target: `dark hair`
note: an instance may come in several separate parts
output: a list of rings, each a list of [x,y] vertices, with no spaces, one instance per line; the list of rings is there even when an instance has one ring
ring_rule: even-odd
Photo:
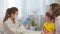
[[[51,16],[49,12],[45,12],[47,13],[45,15],[49,17]]]
[[[52,17],[49,12],[45,12],[47,13],[45,14],[48,18],[49,16],[51,21],[52,19]]]
[[[57,8],[56,8],[54,12],[54,16],[58,17],[60,14],[60,7],[59,7]]]
[[[60,6],[60,5],[56,3],[53,3],[49,6],[52,7],[53,12],[55,8]]]
[[[3,21],[4,23],[11,15],[12,14],[13,14],[17,11],[19,10],[15,7],[11,7],[13,8],[9,8],[6,10],[6,14]]]

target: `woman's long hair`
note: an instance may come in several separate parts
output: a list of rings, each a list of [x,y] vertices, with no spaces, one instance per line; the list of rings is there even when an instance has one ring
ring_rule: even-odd
[[[3,21],[4,22],[12,15],[10,14],[15,14],[16,10],[17,11],[19,10],[15,7],[11,7],[13,8],[9,8],[6,10],[6,14]]]

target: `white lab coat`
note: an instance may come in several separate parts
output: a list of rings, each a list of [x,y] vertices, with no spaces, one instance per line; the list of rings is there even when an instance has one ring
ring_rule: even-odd
[[[19,34],[24,31],[25,31],[25,29],[23,25],[20,25],[20,22],[16,21],[15,20],[15,24],[13,23],[12,22],[10,18],[7,18],[9,19],[5,21],[4,24],[4,30],[5,34]]]
[[[56,30],[56,34],[60,34],[60,16],[58,16],[55,20]]]

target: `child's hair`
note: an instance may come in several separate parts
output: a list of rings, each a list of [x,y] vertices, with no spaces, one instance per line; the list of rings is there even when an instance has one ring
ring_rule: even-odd
[[[47,13],[45,14],[48,18],[49,16],[51,21],[52,19],[52,17],[49,12],[45,12]]]
[[[60,7],[57,7],[54,12],[54,16],[58,17],[60,14]]]
[[[13,14],[19,10],[15,7],[11,7],[13,8],[9,8],[6,10],[6,14],[3,21],[4,23],[11,15],[12,14]]]
[[[49,12],[45,12],[47,13],[45,15],[49,17],[51,16]]]

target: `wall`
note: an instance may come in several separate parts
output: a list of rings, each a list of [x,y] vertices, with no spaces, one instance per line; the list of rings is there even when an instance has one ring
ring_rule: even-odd
[[[60,4],[60,0],[55,0],[56,2],[56,3]]]
[[[3,18],[3,13],[4,15],[3,11],[4,7],[4,2],[1,0],[0,1],[0,22],[1,22]]]

